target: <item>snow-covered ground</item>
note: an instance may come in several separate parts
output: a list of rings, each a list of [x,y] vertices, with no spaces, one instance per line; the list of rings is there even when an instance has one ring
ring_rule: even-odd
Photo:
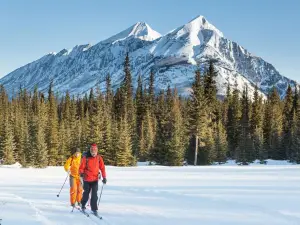
[[[72,213],[69,204],[69,186],[65,186],[59,198],[56,196],[67,175],[61,167],[51,167],[44,169],[20,168],[16,166],[0,166],[0,220],[0,224],[4,225],[67,224],[86,224],[141,225],[224,225],[239,225],[243,224],[264,225],[283,225],[300,224],[300,165],[264,165],[238,166],[229,164],[220,166],[194,167],[176,167],[142,166],[131,168],[125,168],[107,167],[108,184],[104,186],[99,212],[105,220],[101,221],[94,217],[86,217],[76,210]]]

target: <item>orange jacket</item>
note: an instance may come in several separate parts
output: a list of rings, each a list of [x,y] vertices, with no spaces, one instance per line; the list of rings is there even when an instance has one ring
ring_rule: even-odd
[[[65,171],[68,172],[70,169],[70,175],[76,178],[79,178],[79,170],[81,159],[81,152],[78,157],[77,157],[73,155],[70,157],[69,157],[64,166]]]
[[[84,181],[90,182],[97,181],[99,178],[99,169],[101,172],[101,174],[103,178],[106,178],[106,174],[105,167],[102,157],[99,155],[98,155],[95,157],[92,156],[89,151],[88,151],[84,157],[83,155],[80,166],[79,171],[80,174],[83,174],[83,177]]]

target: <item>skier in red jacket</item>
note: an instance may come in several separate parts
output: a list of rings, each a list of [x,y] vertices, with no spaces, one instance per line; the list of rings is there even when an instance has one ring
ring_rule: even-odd
[[[98,180],[102,179],[103,184],[106,184],[107,180],[106,179],[106,175],[105,166],[102,158],[98,153],[98,149],[96,144],[92,144],[89,151],[85,152],[87,153],[82,156],[82,158],[79,170],[80,175],[83,180],[84,184],[83,186],[84,190],[83,197],[81,201],[82,209],[83,210],[85,210],[85,206],[88,200],[90,192],[91,192],[91,209],[96,215],[98,209],[97,205],[98,195],[97,197],[98,185]],[[101,171],[101,175],[100,177],[99,171]]]

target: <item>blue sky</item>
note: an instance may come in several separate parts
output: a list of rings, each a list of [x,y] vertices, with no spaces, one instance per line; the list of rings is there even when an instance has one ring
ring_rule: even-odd
[[[68,49],[78,44],[90,43],[94,44],[123,30],[139,21],[146,22],[155,30],[163,34],[188,22],[193,18],[199,15],[205,16],[207,20],[221,30],[226,37],[240,44],[250,52],[273,64],[281,74],[300,82],[300,0],[279,1],[275,0],[191,0],[111,0],[107,1],[103,0],[50,0],[46,1],[36,0],[2,0],[0,4],[0,77],[50,52],[57,52],[64,48]]]

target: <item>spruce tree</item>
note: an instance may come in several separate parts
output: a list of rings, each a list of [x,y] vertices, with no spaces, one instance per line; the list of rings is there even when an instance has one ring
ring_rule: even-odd
[[[129,121],[127,121],[132,131],[135,130],[134,127],[134,113],[133,94],[132,79],[130,67],[129,55],[127,52],[124,64],[124,75],[125,73],[124,79],[122,83],[122,91],[123,97],[122,99],[124,100],[123,104],[125,104],[125,107],[123,111],[123,117],[126,113],[127,119]]]
[[[109,73],[106,77],[106,87],[105,98],[105,102],[106,108],[107,108],[109,113],[111,114],[112,113],[113,97],[113,93],[111,85],[111,79]]]
[[[154,114],[155,104],[155,90],[154,85],[155,87],[154,80],[155,82],[154,73],[152,70],[150,73],[149,81],[148,98],[148,102],[149,108],[151,111],[152,116]]]
[[[292,110],[293,116],[292,125],[292,146],[290,154],[290,161],[297,163],[300,163],[300,99],[297,87],[295,85],[295,89],[293,99],[293,106]]]
[[[224,100],[222,104],[222,108],[221,115],[223,125],[226,129],[226,125],[228,124],[228,112],[229,104],[231,100],[231,90],[229,81],[227,81],[226,95],[224,96]]]
[[[41,99],[41,101],[39,103],[38,115],[38,119],[36,122],[37,129],[36,138],[36,150],[37,148],[36,155],[36,164],[38,167],[45,168],[48,164],[47,150],[47,146],[45,134],[46,123],[47,121],[46,117],[47,115],[47,111],[45,103],[43,99]]]
[[[137,138],[136,133],[136,117],[135,119],[136,114],[133,100],[134,100],[133,94],[132,79],[131,73],[130,66],[129,54],[127,53],[125,58],[124,67],[124,77],[123,81],[121,85],[121,91],[120,95],[121,99],[120,105],[121,113],[121,117],[118,118],[120,119],[124,119],[128,120],[126,121],[129,127],[129,135],[130,133],[132,143],[131,144],[132,153],[136,160],[138,152],[137,146],[136,143]]]
[[[114,136],[113,129],[113,117],[114,119],[113,112],[113,94],[112,90],[111,85],[110,75],[108,74],[106,78],[106,83],[105,100],[103,114],[103,124],[102,128],[103,140],[101,145],[102,147],[105,164],[114,165],[115,161],[115,150],[113,146],[113,134]]]
[[[103,113],[103,140],[101,144],[101,148],[103,151],[102,155],[103,153],[104,160],[106,164],[113,165],[114,163],[114,159],[115,155],[114,151],[113,144],[112,121],[111,115],[108,111],[108,108],[106,108]]]
[[[261,159],[263,159],[262,148],[263,142],[262,135],[263,113],[262,97],[260,95],[259,97],[258,88],[256,84],[253,97],[252,110],[250,122],[251,134],[254,144],[254,158]]]
[[[4,157],[4,152],[3,148],[4,144],[4,136],[6,131],[5,130],[7,121],[8,109],[8,97],[6,93],[5,89],[1,84],[0,87],[0,158]]]
[[[251,137],[250,118],[249,114],[250,108],[248,94],[248,89],[246,85],[246,88],[244,88],[242,97],[241,102],[242,114],[240,122],[240,135],[238,145],[236,151],[236,159],[238,163],[242,163],[244,165],[248,164],[248,163],[253,161],[255,159],[254,154],[254,146],[253,141]]]
[[[287,89],[284,101],[284,105],[282,123],[283,121],[282,128],[283,133],[282,136],[282,148],[285,152],[284,157],[284,159],[290,159],[290,157],[292,150],[292,133],[293,113],[293,95],[292,90],[290,84]]]
[[[216,157],[215,160],[220,164],[225,163],[227,158],[227,154],[228,148],[227,140],[226,131],[223,125],[221,120],[219,120],[217,126],[216,133],[214,138],[215,146]]]
[[[58,124],[57,107],[57,103],[52,89],[53,85],[52,81],[49,87],[48,96],[48,100],[47,104],[48,110],[47,133],[46,135],[47,139],[48,159],[48,165],[52,166],[56,166],[57,164],[58,150]]]
[[[204,80],[203,78],[204,86],[204,94],[210,107],[212,107],[212,112],[213,112],[215,108],[214,109],[217,99],[217,91],[216,82],[215,80],[217,76],[217,73],[214,68],[212,61],[210,61],[208,70],[204,75]]]
[[[10,164],[8,165],[15,163],[14,154],[16,148],[16,144],[15,143],[14,138],[11,121],[10,120],[9,115],[6,114],[4,121],[4,130],[2,138],[1,149],[2,154],[1,154],[4,159],[4,164]]]
[[[208,121],[208,104],[204,94],[203,82],[201,78],[200,70],[195,71],[195,79],[193,84],[192,85],[191,101],[189,103],[189,113],[190,117],[189,120],[190,130],[191,136],[195,138],[194,161],[194,165],[197,165],[198,154],[199,148],[204,146],[204,140],[205,138]]]
[[[86,125],[86,130],[88,134],[87,141],[87,145],[91,143],[95,143],[99,146],[101,146],[102,138],[102,127],[103,119],[102,115],[103,111],[102,109],[103,105],[103,97],[100,93],[97,97],[97,101],[94,96],[91,88],[90,101],[90,106],[88,111],[89,117],[89,121],[87,127]]]
[[[290,161],[294,162],[299,164],[300,162],[300,111],[299,109],[293,113],[292,133],[292,148],[291,157],[290,155],[291,160]]]
[[[132,155],[132,144],[130,132],[130,129],[126,119],[121,119],[119,129],[118,143],[116,147],[116,158],[117,166],[129,166],[134,164],[134,159]]]
[[[171,122],[171,136],[169,146],[169,150],[167,154],[167,164],[171,166],[181,166],[184,160],[184,145],[185,147],[184,139],[184,135],[182,127],[183,125],[183,121],[181,113],[180,104],[177,92],[177,90],[175,89],[172,103],[172,107],[170,116]]]
[[[140,160],[144,160],[145,161],[150,159],[150,152],[152,151],[154,144],[155,135],[154,126],[154,119],[151,114],[151,110],[148,108],[147,107],[145,114],[145,118],[142,126],[143,130],[143,138],[140,140],[142,141],[141,145],[144,141],[144,148],[140,153]]]
[[[66,137],[67,129],[67,123],[63,118],[60,122],[59,127],[59,136],[58,134],[59,142],[59,155],[57,159],[57,164],[59,165],[63,165],[66,159],[70,154],[70,147],[68,141]]]
[[[283,148],[282,147],[281,141],[282,133],[282,116],[281,101],[278,93],[275,87],[273,87],[273,88],[268,96],[268,100],[265,106],[264,129],[264,141],[265,151],[268,151],[268,156],[273,159],[284,159],[285,157],[285,152]]]
[[[272,118],[271,125],[272,123],[271,140],[271,154],[273,159],[282,160],[286,158],[284,149],[283,149],[281,144],[282,130],[282,113],[281,102],[280,97],[275,87],[273,89],[270,96],[270,101],[272,105]]]
[[[145,160],[145,157],[139,153],[146,151],[145,150],[145,143],[143,130],[144,122],[144,117],[146,108],[143,87],[142,79],[141,76],[139,76],[135,99],[136,105],[136,141],[137,155],[143,159],[141,160]]]
[[[296,84],[294,89],[293,104],[293,109],[292,107],[293,113],[295,112],[296,114],[300,106],[299,100],[300,98],[299,99],[300,91],[298,94],[298,89]]]
[[[226,127],[227,133],[228,147],[229,149],[228,154],[229,158],[234,158],[237,147],[238,146],[240,131],[239,127],[240,123],[241,113],[240,104],[239,91],[237,88],[237,84],[236,82],[231,98],[229,102],[228,111],[227,115],[228,115],[227,123]]]
[[[164,91],[162,90],[159,95],[158,97],[156,110],[157,130],[155,137],[154,144],[154,146],[151,152],[151,161],[152,161],[158,164],[163,165],[165,164],[167,157],[168,148],[167,143],[168,137],[169,139],[168,132],[168,126],[167,128],[168,120],[167,110]]]

